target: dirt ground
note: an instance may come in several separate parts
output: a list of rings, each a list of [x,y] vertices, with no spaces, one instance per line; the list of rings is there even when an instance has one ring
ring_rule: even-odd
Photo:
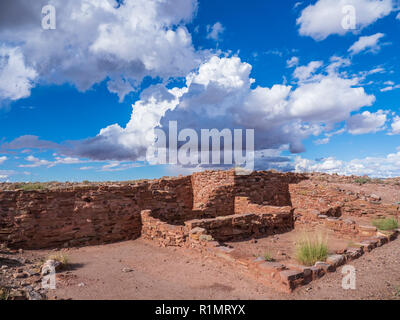
[[[298,242],[305,238],[314,239],[320,238],[327,243],[328,249],[330,254],[334,254],[339,251],[346,249],[348,244],[352,242],[351,238],[347,239],[343,239],[327,228],[321,225],[313,226],[309,225],[305,226],[299,226],[288,232],[254,240],[234,242],[226,242],[226,244],[235,249],[235,257],[239,258],[264,257],[268,256],[276,262],[297,264],[295,249]]]
[[[240,269],[229,265],[220,260],[201,255],[194,251],[180,248],[161,248],[141,239],[133,241],[74,249],[63,252],[67,255],[73,268],[58,275],[57,289],[50,292],[50,297],[60,299],[171,299],[175,300],[196,299],[257,299],[262,300],[285,299],[400,299],[400,239],[373,251],[352,262],[357,272],[357,290],[345,290],[341,288],[342,274],[339,270],[296,290],[291,294],[280,293],[257,282],[257,280]],[[40,251],[35,254],[47,254],[50,252]]]

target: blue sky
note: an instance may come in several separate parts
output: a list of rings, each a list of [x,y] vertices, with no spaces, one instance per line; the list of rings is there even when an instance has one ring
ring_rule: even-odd
[[[148,131],[169,120],[180,119],[182,128],[191,127],[198,131],[206,122],[208,128],[255,128],[256,150],[264,155],[257,163],[257,169],[270,169],[367,175],[383,177],[400,176],[400,60],[400,25],[399,2],[390,0],[244,1],[174,0],[127,0],[118,7],[114,0],[83,1],[78,5],[76,1],[42,0],[35,2],[6,0],[1,3],[0,27],[0,181],[39,181],[126,180],[188,173],[202,169],[167,165],[151,165],[144,160],[143,153],[149,143],[145,138]],[[54,5],[57,22],[55,30],[42,29],[42,7],[47,4]],[[354,8],[356,28],[348,30],[342,27],[343,9],[347,4]]]

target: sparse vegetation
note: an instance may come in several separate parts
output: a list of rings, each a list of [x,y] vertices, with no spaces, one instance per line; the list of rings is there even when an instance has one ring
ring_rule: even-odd
[[[43,190],[47,189],[46,188],[45,184],[41,183],[24,183],[26,184],[21,184],[17,185],[16,189],[21,189],[25,191]]]
[[[61,263],[60,269],[63,269],[67,267],[69,263],[69,259],[68,258],[65,254],[60,253],[58,254],[51,255],[46,259],[49,260],[53,260],[57,261]]]
[[[398,222],[396,218],[379,218],[381,219],[376,219],[372,221],[372,224],[380,230],[393,230],[399,227],[399,226]]]
[[[318,261],[325,261],[328,255],[328,250],[327,241],[320,235],[312,237],[308,235],[303,235],[297,244],[296,253],[297,260],[304,265],[308,266],[312,266]]]
[[[6,288],[1,288],[0,286],[0,301],[4,300],[8,300],[10,292],[10,290]]]
[[[372,182],[371,181],[371,179],[367,177],[360,177],[356,179],[355,178],[354,182],[362,185],[368,183]]]
[[[394,294],[396,297],[400,297],[400,286],[396,286],[395,289],[395,294]]]
[[[274,260],[274,259],[270,253],[268,252],[267,251],[264,255],[264,260],[268,262],[273,262]]]

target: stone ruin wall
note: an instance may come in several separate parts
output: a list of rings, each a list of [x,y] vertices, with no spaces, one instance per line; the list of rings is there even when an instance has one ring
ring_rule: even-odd
[[[288,184],[304,178],[299,175],[267,172],[255,172],[248,176],[238,176],[231,171],[208,171],[196,173],[191,176],[175,178],[166,178],[132,184],[108,184],[92,186],[77,186],[54,190],[32,191],[0,191],[0,242],[6,242],[13,247],[35,249],[68,246],[78,246],[107,243],[138,238],[143,234],[162,239],[171,235],[171,243],[178,245],[185,240],[184,229],[186,222],[196,219],[206,224],[211,223],[203,220],[226,216],[224,230],[231,228],[235,223],[246,229],[242,221],[261,219],[265,228],[271,224],[271,213],[262,206],[291,206]],[[285,229],[293,214],[290,209],[284,209],[288,217],[273,220],[278,224],[282,223]],[[264,217],[231,218],[235,214],[255,214],[265,213]]]
[[[142,223],[140,213],[143,209],[150,209],[156,217],[161,217],[170,221],[181,221],[185,216],[191,214],[192,200],[190,177],[183,178],[164,179],[133,185],[121,185],[79,186],[66,189],[38,191],[6,191],[0,192],[0,241],[7,242],[11,247],[28,248],[41,248],[67,246],[77,246],[93,244],[108,243],[136,238],[141,235]]]

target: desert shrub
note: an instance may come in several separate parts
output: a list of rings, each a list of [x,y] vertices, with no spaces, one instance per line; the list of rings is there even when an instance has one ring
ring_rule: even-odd
[[[264,260],[268,262],[270,262],[274,261],[273,257],[272,256],[269,252],[266,252],[264,255]]]
[[[372,221],[372,224],[380,230],[393,230],[399,227],[399,226],[398,222],[396,218],[379,218],[381,219],[376,219]]]
[[[308,266],[312,266],[318,261],[325,261],[328,255],[328,250],[327,241],[320,235],[312,237],[307,235],[303,235],[297,244],[296,253],[297,260],[304,265]]]
[[[0,301],[3,300],[8,300],[10,292],[10,290],[9,289],[0,287]]]
[[[23,184],[17,185],[17,189],[21,189],[25,191],[43,190],[47,189],[46,188],[46,186],[42,183],[27,183]]]
[[[69,263],[69,259],[68,258],[65,254],[60,253],[58,254],[51,255],[46,259],[48,260],[52,260],[57,261],[61,263],[60,269],[63,269],[67,267]]]
[[[354,182],[360,184],[365,184],[371,182],[371,179],[367,177],[360,177],[356,179],[355,178]]]

